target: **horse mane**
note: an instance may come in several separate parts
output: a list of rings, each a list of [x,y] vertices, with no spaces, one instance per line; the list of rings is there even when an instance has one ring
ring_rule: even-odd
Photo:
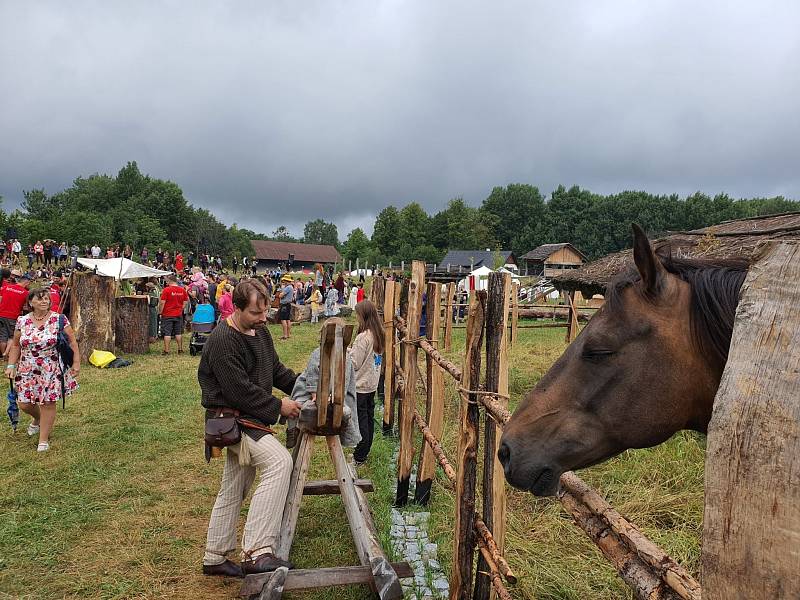
[[[656,255],[665,269],[690,285],[691,291],[690,316],[693,340],[697,348],[712,363],[722,368],[727,360],[740,290],[750,265],[747,259],[697,259],[679,258],[672,255],[668,245],[656,249]],[[638,283],[641,278],[636,268],[629,268],[609,283],[606,293],[606,302],[612,310],[616,307],[621,307],[621,295],[623,290]]]

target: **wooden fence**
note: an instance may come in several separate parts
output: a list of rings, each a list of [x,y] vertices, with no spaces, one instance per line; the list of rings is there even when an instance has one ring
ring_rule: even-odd
[[[442,320],[441,284],[427,284],[427,324],[425,337],[419,337],[425,270],[424,262],[413,262],[412,275],[401,290],[398,282],[377,278],[373,283],[372,298],[382,310],[386,336],[384,388],[384,433],[393,429],[395,400],[399,405],[399,447],[396,506],[407,504],[414,453],[414,426],[422,433],[414,501],[423,505],[429,501],[437,463],[455,490],[456,503],[450,595],[451,600],[488,599],[493,591],[503,600],[510,598],[506,585],[517,581],[504,556],[506,510],[505,481],[496,451],[499,432],[509,419],[508,348],[517,338],[518,305],[516,289],[507,274],[491,273],[488,291],[473,292],[468,307],[465,348],[461,367],[446,359],[439,350],[439,333],[443,329],[445,351],[452,345],[452,288],[445,293],[445,324]],[[562,475],[560,499],[565,509],[589,536],[639,598],[700,600],[700,587],[697,581],[616,511],[574,473]],[[444,423],[445,374],[456,383],[460,400],[458,446],[455,467],[445,454],[441,441]],[[421,349],[425,357],[425,418],[417,408],[418,353]],[[483,412],[483,471],[480,512],[476,511],[478,460],[481,408]],[[578,312],[569,296],[567,323],[567,341],[572,341],[578,332]],[[481,364],[484,339],[486,356],[485,379],[481,384]],[[473,569],[476,548],[478,552],[478,569]]]

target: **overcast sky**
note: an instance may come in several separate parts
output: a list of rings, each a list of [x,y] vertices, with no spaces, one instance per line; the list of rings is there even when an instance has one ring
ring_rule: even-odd
[[[191,204],[211,209],[222,221],[269,233],[282,223],[299,235],[305,222],[318,217],[336,222],[341,239],[358,224],[370,232],[375,214],[386,205],[417,201],[433,213],[457,195],[478,206],[496,184],[533,183],[548,195],[557,184],[576,184],[604,193],[636,188],[662,193],[727,192],[735,196],[778,195],[800,197],[800,1],[651,1],[489,2],[269,1],[97,2],[0,0],[0,190],[7,210],[19,204],[23,190],[42,186],[51,194],[68,186],[74,177],[97,172],[115,174],[128,160],[136,160],[144,173],[178,182]]]

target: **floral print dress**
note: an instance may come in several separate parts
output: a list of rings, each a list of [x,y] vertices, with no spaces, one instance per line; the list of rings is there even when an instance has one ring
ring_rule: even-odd
[[[61,367],[56,346],[59,326],[59,314],[51,312],[44,325],[39,326],[34,323],[32,313],[17,318],[16,329],[21,332],[20,343],[21,352],[17,367],[17,373],[14,380],[19,402],[37,404],[56,403],[61,397]],[[64,374],[65,394],[68,395],[77,389],[78,385],[68,366]],[[65,315],[63,325],[68,326],[69,322]]]

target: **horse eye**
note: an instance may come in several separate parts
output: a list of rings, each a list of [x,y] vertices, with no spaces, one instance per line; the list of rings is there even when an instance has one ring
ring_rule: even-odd
[[[585,360],[596,363],[614,354],[614,352],[610,350],[595,350],[585,349],[582,354],[582,358]]]

